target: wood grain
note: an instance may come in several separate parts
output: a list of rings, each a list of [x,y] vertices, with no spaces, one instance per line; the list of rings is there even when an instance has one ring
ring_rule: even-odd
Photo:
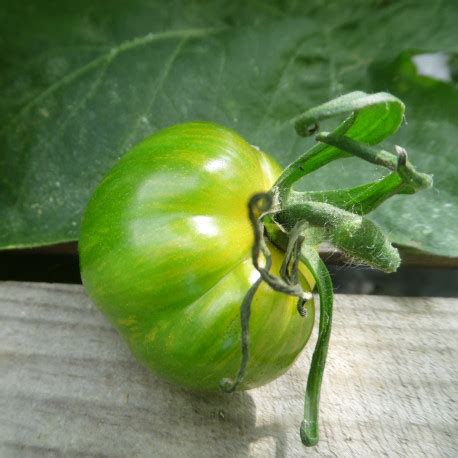
[[[161,381],[136,362],[119,336],[86,296],[82,286],[0,282],[0,457],[82,456],[137,457],[236,457],[357,456],[458,457],[456,406],[458,299],[418,299],[366,296],[337,296],[333,335],[322,395],[321,440],[318,447],[311,449],[302,447],[298,433],[302,413],[303,391],[312,343],[285,376],[262,388],[235,394],[195,394]]]

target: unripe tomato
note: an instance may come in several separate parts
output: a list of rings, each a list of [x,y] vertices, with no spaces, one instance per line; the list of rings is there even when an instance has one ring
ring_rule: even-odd
[[[207,123],[189,123],[172,127],[155,134],[134,148],[119,161],[99,185],[89,203],[83,219],[79,244],[82,280],[90,296],[125,338],[136,357],[159,375],[171,381],[199,390],[218,390],[221,379],[236,377],[241,358],[240,305],[249,287],[259,277],[251,261],[252,232],[247,211],[247,202],[254,193],[270,190],[281,169],[272,159],[247,143],[236,133],[220,126]],[[296,309],[297,298],[273,291],[268,285],[262,283],[253,301],[250,325],[250,357],[246,376],[240,388],[251,388],[265,383],[282,374],[293,362],[308,340],[314,320],[313,304],[308,305],[306,318],[301,317]],[[278,274],[283,254],[270,244],[273,260],[272,272]],[[309,289],[313,279],[305,269],[301,268],[303,287]]]

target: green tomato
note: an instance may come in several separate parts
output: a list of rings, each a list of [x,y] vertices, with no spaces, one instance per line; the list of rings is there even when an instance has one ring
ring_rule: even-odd
[[[171,127],[148,138],[122,157],[97,188],[84,214],[79,243],[82,280],[90,296],[124,337],[137,358],[156,373],[170,381],[199,390],[218,390],[221,379],[236,377],[241,359],[240,305],[247,291],[259,275],[251,263],[253,236],[247,212],[247,203],[252,194],[269,190],[282,170],[270,157],[251,146],[235,132],[214,124],[204,123],[189,123]],[[308,303],[306,318],[300,317],[296,307],[297,299],[275,291],[263,282],[254,298],[250,323],[250,358],[245,378],[239,388],[246,389],[267,383],[285,372],[306,344],[312,329],[314,318],[314,303]],[[278,274],[283,254],[270,244],[273,261],[272,273]],[[314,283],[310,273],[301,266],[301,282],[308,291]]]

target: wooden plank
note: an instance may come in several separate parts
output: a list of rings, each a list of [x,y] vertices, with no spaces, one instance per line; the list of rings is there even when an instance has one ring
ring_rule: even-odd
[[[161,381],[136,362],[119,336],[86,296],[81,286],[44,284],[0,283],[0,457],[76,456],[189,457],[391,456],[421,457],[458,456],[456,410],[458,299],[417,299],[365,296],[338,296],[329,360],[322,393],[321,440],[318,447],[309,449],[303,447],[297,434],[302,414],[303,392],[312,344],[287,374],[269,385],[244,393],[226,394],[195,394]]]

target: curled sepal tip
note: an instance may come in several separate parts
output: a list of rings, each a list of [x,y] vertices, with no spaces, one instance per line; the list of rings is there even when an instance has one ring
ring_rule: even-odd
[[[300,434],[301,440],[304,445],[309,447],[317,445],[319,441],[319,435],[317,426],[317,422],[311,422],[303,420],[300,427]]]
[[[261,276],[252,284],[245,295],[240,308],[241,332],[241,350],[242,356],[240,366],[235,380],[226,377],[219,382],[220,389],[225,392],[233,392],[241,385],[244,380],[247,371],[249,359],[249,344],[250,340],[249,331],[249,325],[251,313],[251,305],[257,290],[263,281],[274,290],[298,298],[297,310],[302,317],[306,317],[306,302],[312,298],[312,293],[303,289],[299,279],[299,263],[302,244],[304,240],[297,230],[288,248],[287,254],[281,267],[281,276],[277,276],[271,273],[272,259],[270,251],[264,238],[264,226],[261,220],[264,214],[270,210],[273,203],[273,199],[271,193],[259,193],[252,196],[248,203],[248,216],[253,229],[254,241],[251,252],[253,265]],[[260,262],[263,256],[264,263]]]
[[[314,248],[308,246],[304,244],[301,249],[301,259],[312,274],[316,281],[316,285],[320,299],[320,316],[318,336],[309,371],[305,393],[304,406],[304,418],[300,428],[300,434],[302,442],[307,446],[313,446],[317,444],[319,439],[318,424],[320,395],[321,387],[327,356],[331,332],[333,308],[333,290],[330,276],[325,265]]]
[[[295,123],[296,132],[301,136],[306,137],[317,133],[322,122],[333,117],[347,116],[345,120],[326,136],[340,138],[344,136],[363,144],[372,145],[379,143],[397,131],[404,118],[404,104],[396,97],[390,94],[382,92],[371,94],[358,91],[347,94],[308,110],[296,118]],[[286,168],[280,176],[275,185],[281,197],[287,196],[291,189],[292,185],[304,176],[332,161],[350,156],[340,149],[323,143],[319,143],[308,150]]]
[[[295,128],[298,135],[305,137],[312,135],[318,131],[320,121],[340,115],[352,115],[353,119],[349,120],[349,124],[343,123],[337,131],[350,129],[355,131],[359,131],[359,140],[369,143],[377,143],[395,132],[399,127],[403,118],[405,107],[401,100],[390,94],[382,92],[370,94],[360,91],[355,91],[342,96],[308,110],[296,118],[295,124]],[[383,127],[375,131],[371,130],[364,132],[364,128],[374,123],[378,120]]]
[[[236,388],[235,384],[233,380],[229,378],[222,378],[219,384],[221,391],[228,393],[234,392]]]

